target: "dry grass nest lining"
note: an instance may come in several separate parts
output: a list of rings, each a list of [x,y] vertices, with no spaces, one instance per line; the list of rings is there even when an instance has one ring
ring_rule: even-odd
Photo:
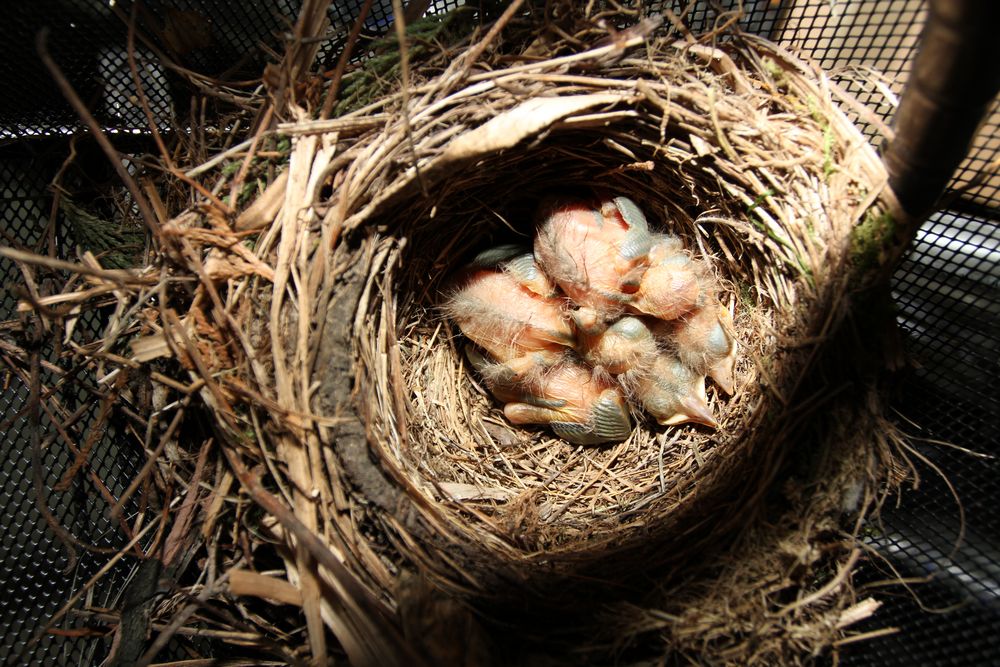
[[[709,522],[724,531],[739,521],[738,512],[718,513],[722,503],[752,494],[785,439],[792,411],[787,402],[815,354],[814,342],[837,320],[843,288],[850,281],[850,232],[874,202],[886,177],[873,149],[835,104],[835,90],[818,71],[765,40],[748,37],[723,49],[687,44],[650,44],[645,53],[623,57],[616,47],[461,78],[456,68],[366,110],[331,121],[305,121],[285,127],[294,139],[284,209],[264,238],[295,268],[275,289],[288,296],[272,334],[285,339],[286,359],[313,358],[313,377],[296,379],[320,416],[343,417],[347,391],[364,427],[320,422],[321,439],[331,444],[348,484],[380,511],[394,542],[417,559],[463,570],[466,585],[477,582],[455,554],[473,554],[474,568],[521,570],[539,561],[584,563]],[[505,422],[498,406],[466,370],[457,331],[438,310],[446,279],[473,253],[495,243],[531,239],[531,211],[543,193],[594,184],[636,199],[656,228],[678,235],[729,287],[724,298],[735,307],[740,352],[734,397],[711,396],[720,429],[665,428],[643,420],[624,443],[600,447],[573,446],[540,429],[518,429]],[[350,345],[353,386],[344,383],[345,345]],[[304,336],[302,313],[313,313],[310,327],[323,335]],[[426,539],[454,550],[426,550]],[[334,196],[324,203],[322,189],[329,182]],[[365,456],[354,446],[365,439]]]

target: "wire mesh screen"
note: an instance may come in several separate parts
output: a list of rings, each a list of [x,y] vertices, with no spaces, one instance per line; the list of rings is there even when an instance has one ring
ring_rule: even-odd
[[[30,375],[7,372],[0,404],[3,425],[0,429],[0,479],[4,500],[0,521],[2,535],[0,589],[0,658],[7,664],[98,664],[102,658],[101,640],[79,624],[71,611],[52,632],[39,633],[41,626],[93,577],[128,540],[122,524],[135,525],[137,503],[125,503],[122,523],[109,517],[112,502],[121,497],[146,458],[115,428],[91,428],[99,411],[109,407],[102,404],[91,373],[64,363],[40,348],[39,388],[49,394],[39,415],[29,413]],[[41,249],[48,242],[51,201],[47,185],[67,154],[64,141],[12,145],[0,149],[0,221],[6,246]],[[0,261],[0,322],[17,319],[16,300],[24,280],[15,263],[3,257]],[[95,607],[113,608],[135,561],[129,558],[110,570],[106,583],[90,592],[86,602]],[[101,313],[94,311],[83,315],[77,325],[85,338],[96,338],[104,326]],[[71,243],[58,232],[51,237],[57,247],[71,253]],[[83,464],[84,474],[73,474]]]
[[[1000,487],[1000,462],[968,453],[1000,454],[1000,400],[993,381],[1000,373],[1000,177],[994,168],[1000,146],[1000,106],[996,102],[943,200],[943,208],[929,219],[894,277],[894,295],[906,345],[918,365],[896,399],[900,419],[912,421],[921,484],[870,529],[872,557],[857,578],[874,587],[888,577],[930,578],[930,582],[882,594],[886,608],[866,624],[871,631],[893,625],[901,632],[851,646],[842,657],[849,664],[1000,664],[1000,522],[992,508]],[[111,132],[143,131],[149,124],[135,102],[137,77],[158,123],[168,126],[187,114],[192,92],[158,56],[199,73],[207,86],[255,79],[268,59],[285,48],[300,1],[240,2],[233,0],[148,1],[134,8],[135,20],[149,40],[137,39],[134,64],[128,61],[126,22],[134,7],[112,0],[48,0],[5,7],[5,57],[0,66],[0,143],[10,144],[0,151],[0,225],[5,245],[43,251],[50,242],[72,256],[74,242],[58,219],[50,221],[52,194],[49,185],[68,152],[67,137],[81,125],[39,62],[34,38],[46,26],[50,51],[99,122]],[[92,434],[88,428],[100,408],[99,389],[70,391],[70,379],[88,380],[78,369],[43,364],[42,385],[57,392],[59,415],[40,414],[35,424],[26,412],[29,379],[11,374],[3,379],[0,482],[4,490],[0,560],[0,660],[7,664],[98,665],[110,646],[105,632],[77,625],[71,610],[50,632],[38,633],[43,624],[110,559],[108,554],[77,548],[75,561],[54,526],[60,526],[81,542],[107,549],[121,547],[130,536],[107,511],[135,476],[146,456],[114,429]],[[648,12],[674,11],[696,31],[734,20],[746,31],[762,34],[818,63],[867,106],[867,112],[846,109],[870,137],[878,123],[890,123],[905,84],[927,11],[919,0],[746,0],[737,16],[737,2],[651,2]],[[77,603],[93,608],[113,608],[137,560],[125,558]],[[330,5],[330,37],[321,46],[320,63],[331,64],[362,3],[354,0]],[[17,286],[23,282],[17,265],[0,257],[0,322],[17,319]],[[391,21],[391,2],[378,0],[365,23],[366,33],[382,33]],[[63,481],[89,441],[84,474]],[[104,323],[92,316],[76,325],[97,335]],[[438,1],[430,11],[445,11],[463,3]],[[134,503],[124,509],[130,526],[140,508]],[[59,434],[53,423],[71,423],[72,433]],[[91,205],[104,207],[95,185]]]

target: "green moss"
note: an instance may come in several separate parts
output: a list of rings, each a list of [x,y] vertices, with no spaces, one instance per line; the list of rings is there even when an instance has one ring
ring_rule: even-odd
[[[753,213],[753,211],[766,201],[767,198],[773,196],[776,192],[772,189],[768,188],[761,194],[757,196],[754,200],[752,204],[747,207],[747,214]]]
[[[821,128],[823,135],[823,155],[824,159],[823,166],[824,179],[828,179],[830,175],[836,171],[836,163],[835,159],[836,145],[836,137],[831,124],[825,113],[824,113],[815,97],[809,96],[806,100],[808,110],[812,118]]]
[[[775,86],[779,91],[786,92],[788,89],[788,81],[786,71],[770,57],[766,56],[762,59],[763,70],[772,80]]]
[[[812,267],[805,263],[801,257],[797,255],[796,259],[799,263],[799,267],[798,267],[808,283],[811,287],[816,287],[814,272]]]
[[[803,275],[812,286],[813,283],[813,270],[798,252],[793,245],[773,232],[771,228],[761,219],[756,216],[752,215],[756,209],[760,208],[767,198],[775,195],[775,190],[767,189],[760,195],[746,208],[751,224],[773,241],[791,251],[795,254],[795,262],[784,258],[784,264],[793,270],[797,271]]]
[[[821,125],[827,126],[828,122],[820,109],[818,101],[814,96],[811,95],[806,97],[806,102],[810,115],[814,121]]]
[[[861,526],[860,536],[864,538],[874,539],[884,537],[883,531],[873,522],[867,522]]]
[[[750,309],[756,307],[756,298],[754,288],[748,283],[740,281],[738,285],[738,297],[744,309]]]
[[[888,213],[872,206],[867,212],[863,220],[851,232],[851,260],[856,269],[862,272],[866,272],[879,267],[884,263],[886,249],[889,247],[896,231],[894,218]]]
[[[254,154],[248,166],[246,179],[263,178],[266,170],[273,166],[283,166],[288,164],[291,147],[291,137],[281,135],[265,137],[261,142]],[[222,176],[228,178],[235,176],[244,166],[244,158],[240,158],[226,161],[220,170]],[[266,153],[267,157],[262,157],[261,153]]]
[[[805,220],[807,231],[809,234],[811,239],[818,241],[818,236],[816,235],[815,224],[815,220],[812,216],[808,216]]]
[[[827,122],[824,127],[823,134],[824,162],[823,167],[824,179],[828,180],[830,175],[837,169],[834,161],[835,141],[835,136],[831,125]]]
[[[245,182],[237,198],[238,205],[244,205],[253,196],[264,190],[265,185],[261,182],[256,180]]]

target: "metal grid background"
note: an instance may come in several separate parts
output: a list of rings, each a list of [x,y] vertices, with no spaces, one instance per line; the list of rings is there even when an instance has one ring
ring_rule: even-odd
[[[22,412],[29,398],[28,384],[16,377],[4,377],[0,406],[0,484],[4,501],[0,513],[0,628],[0,664],[90,665],[100,663],[99,641],[44,635],[36,642],[37,629],[66,602],[70,595],[107,563],[109,555],[78,549],[76,563],[72,567],[69,555],[38,509],[44,501],[57,521],[79,541],[115,551],[127,543],[116,521],[110,520],[107,496],[120,497],[145,461],[145,455],[111,426],[96,437],[85,474],[77,475],[67,491],[53,489],[74,462],[75,454],[54,436],[51,417],[43,412],[37,426],[40,433],[42,487],[37,486],[32,461],[31,420]],[[0,148],[0,225],[5,243],[34,249],[42,240],[52,202],[46,187],[66,157],[66,141],[62,140],[21,143]],[[92,376],[43,355],[43,360],[58,363],[62,372],[42,370],[41,383],[59,388],[47,404],[64,425],[69,414],[82,413],[68,431],[78,447],[87,438],[100,406],[91,390]],[[22,280],[15,264],[0,258],[0,321],[16,318],[16,287]],[[134,564],[127,559],[109,573],[107,580],[88,601],[95,607],[113,607]],[[77,326],[85,335],[96,339],[103,327],[99,311],[86,312]],[[124,516],[132,524],[138,509],[134,501],[126,504]],[[72,615],[57,627],[67,631],[77,626]],[[72,246],[61,233],[57,238],[58,246],[70,250]],[[112,175],[106,164],[96,170],[107,178]]]
[[[1000,395],[995,386],[1000,367],[1000,177],[982,178],[983,171],[1000,156],[1000,106],[996,103],[944,199],[944,207],[931,216],[894,277],[894,295],[906,345],[919,365],[895,402],[901,418],[913,421],[920,454],[948,475],[965,509],[964,541],[957,547],[960,511],[948,487],[929,465],[921,465],[922,482],[898,507],[888,510],[869,544],[885,558],[865,564],[856,581],[875,585],[891,573],[917,578],[931,576],[930,582],[885,597],[886,607],[862,629],[896,626],[900,633],[849,647],[841,658],[848,665],[1000,665],[1000,519],[993,509],[1000,490],[1000,463],[930,443],[936,439],[985,454],[1000,455]],[[39,27],[49,27],[51,52],[100,121],[111,131],[141,130],[147,123],[129,99],[135,90],[125,57],[125,31],[108,0],[42,0],[16,3],[4,10],[6,58],[0,64],[0,226],[3,244],[33,248],[47,226],[51,199],[47,186],[67,153],[67,138],[79,125],[38,62],[34,42]],[[28,645],[36,630],[108,557],[81,551],[77,565],[67,572],[67,555],[39,513],[32,474],[29,426],[19,412],[27,402],[27,386],[16,378],[5,378],[0,403],[0,484],[4,501],[0,511],[0,661],[4,664],[97,665],[107,650],[106,639],[52,635]],[[817,62],[886,122],[891,122],[895,97],[902,93],[927,9],[922,0],[747,0],[742,29],[767,36]],[[191,48],[181,43],[176,54],[186,67],[231,81],[259,73],[268,49],[279,49],[300,1],[244,2],[237,0],[148,1],[142,21],[162,31],[194,22],[209,26],[208,39]],[[43,453],[44,491],[54,516],[79,539],[104,546],[119,547],[124,538],[107,517],[107,503],[91,479],[81,476],[68,493],[51,491],[73,458],[57,440]],[[110,430],[100,439],[90,459],[94,471],[117,497],[136,473],[145,456]],[[139,45],[140,75],[153,111],[164,121],[187,105],[187,92],[146,46]],[[22,279],[12,262],[0,258],[0,322],[16,317],[14,287]],[[132,569],[125,562],[97,587],[89,604],[111,607]],[[710,5],[731,8],[736,2],[694,3],[687,18],[694,29],[710,27],[719,15]],[[330,11],[333,33],[350,25],[361,1],[334,2]],[[392,4],[377,0],[365,28],[375,34],[387,26]],[[93,402],[86,392],[59,396],[68,412]],[[652,14],[667,6],[679,13],[687,2],[654,2],[646,4]],[[102,324],[93,313],[79,325],[96,336]],[[321,59],[333,56],[338,42],[324,43]],[[437,12],[461,4],[452,0],[433,3]],[[82,433],[96,410],[96,403],[79,422]],[[881,84],[873,84],[875,71],[884,74]],[[72,616],[59,627],[74,628]],[[45,416],[39,428],[47,436]]]

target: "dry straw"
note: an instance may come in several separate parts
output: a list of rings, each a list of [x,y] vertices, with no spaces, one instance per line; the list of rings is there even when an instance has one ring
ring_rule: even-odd
[[[200,401],[212,419],[213,440],[187,470],[187,499],[200,502],[183,520],[203,528],[189,549],[208,548],[215,572],[190,592],[196,602],[156,608],[182,633],[198,604],[250,596],[302,606],[311,656],[327,656],[326,628],[356,664],[467,660],[508,660],[495,642],[503,626],[527,644],[566,647],[573,662],[628,649],[643,655],[677,654],[714,664],[792,664],[849,640],[848,626],[874,612],[877,602],[857,599],[850,584],[861,520],[900,476],[891,461],[897,439],[868,378],[878,362],[844,332],[892,228],[882,196],[886,174],[875,152],[841,107],[861,109],[815,66],[760,38],[725,31],[697,39],[684,29],[656,38],[648,20],[623,33],[570,15],[519,25],[516,2],[494,29],[403,70],[410,84],[340,117],[317,120],[290,101],[277,170],[256,154],[276,133],[262,131],[183,176],[200,181],[197,204],[174,216],[153,196],[160,260],[143,271],[80,270],[96,291],[116,293],[129,331],[140,332],[124,365],[153,364],[162,390]],[[596,447],[567,444],[543,429],[513,428],[465,364],[460,335],[439,310],[447,280],[472,254],[497,242],[531,241],[533,207],[546,192],[596,186],[633,197],[658,229],[673,233],[712,267],[734,312],[740,348],[735,396],[709,395],[721,427],[662,427],[642,418],[626,442]],[[300,637],[244,614],[239,641],[289,659],[301,654]],[[252,572],[255,548],[281,555],[280,574]],[[224,566],[215,553],[222,535],[248,546]],[[524,33],[535,36],[519,54],[509,47]],[[467,609],[477,610],[491,631],[482,634]],[[283,80],[280,100],[294,98],[294,86]],[[247,496],[265,513],[250,512]]]

